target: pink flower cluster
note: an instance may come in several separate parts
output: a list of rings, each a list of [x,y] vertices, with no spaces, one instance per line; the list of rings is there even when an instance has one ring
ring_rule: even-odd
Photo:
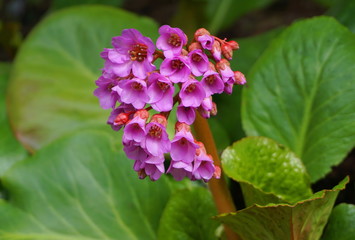
[[[101,107],[105,109],[113,109],[107,121],[115,131],[124,128],[122,141],[126,155],[135,161],[133,169],[137,171],[140,178],[149,176],[151,180],[156,180],[165,172],[170,173],[177,181],[187,177],[193,180],[202,180],[207,181],[214,177],[219,177],[220,169],[214,165],[211,156],[207,153],[203,144],[195,139],[191,132],[190,125],[195,121],[196,112],[206,119],[217,113],[216,105],[212,100],[212,95],[223,93],[231,94],[234,84],[246,84],[245,76],[240,71],[232,71],[229,63],[235,50],[239,48],[236,42],[223,40],[211,35],[207,30],[202,28],[196,31],[192,43],[188,45],[187,35],[180,29],[164,25],[159,30],[160,35],[156,43],[156,47],[150,38],[144,36],[136,29],[123,29],[121,36],[113,37],[112,42],[113,48],[105,49],[100,56],[106,61],[102,74],[96,82],[97,88],[93,94],[99,98]],[[177,105],[175,131],[175,136],[170,140],[166,130],[168,116],[175,105]],[[166,172],[164,167],[165,155],[170,153],[171,158],[170,165]],[[154,62],[159,58],[163,59],[158,70]],[[154,110],[159,113],[149,117],[149,110]]]

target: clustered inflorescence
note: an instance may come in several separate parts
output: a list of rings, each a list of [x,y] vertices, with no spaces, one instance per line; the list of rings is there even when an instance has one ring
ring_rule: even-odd
[[[202,180],[207,181],[214,177],[218,178],[221,170],[213,164],[212,158],[206,151],[203,143],[196,140],[191,132],[190,125],[194,122],[197,111],[202,117],[207,118],[217,113],[216,105],[212,100],[212,95],[223,93],[231,94],[234,84],[246,84],[245,76],[240,72],[231,70],[229,62],[232,58],[233,51],[239,48],[237,42],[223,40],[211,35],[206,29],[201,28],[196,31],[192,43],[188,44],[187,35],[180,29],[165,25],[159,28],[159,36],[156,43],[157,51],[151,39],[144,36],[136,29],[126,29],[122,31],[122,35],[112,38],[113,48],[105,49],[100,56],[106,61],[102,74],[96,82],[97,88],[93,94],[98,97],[102,108],[112,110],[107,122],[116,131],[124,127],[122,141],[126,155],[135,161],[133,169],[137,171],[140,178],[149,176],[151,180],[157,180],[165,171],[164,163],[166,154],[170,153],[171,161],[166,172],[172,174],[177,181],[187,177],[193,180]],[[166,130],[168,118],[175,104],[177,105],[175,131],[175,136],[170,140]],[[162,59],[159,70],[154,64],[158,58]],[[149,110],[159,112],[149,117]]]

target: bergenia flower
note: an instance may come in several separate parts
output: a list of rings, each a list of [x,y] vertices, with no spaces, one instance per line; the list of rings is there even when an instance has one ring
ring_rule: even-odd
[[[167,171],[167,173],[169,173],[173,176],[175,180],[180,181],[185,177],[192,179],[192,175],[193,167],[191,162],[189,163],[182,161],[171,161],[170,165]]]
[[[161,64],[161,66],[160,73],[165,76],[167,77],[174,83],[184,82],[188,80],[190,73],[191,75],[191,70],[186,56],[174,56],[176,57],[168,58],[164,59],[164,60]]]
[[[145,104],[149,101],[149,97],[147,91],[147,85],[145,81],[137,78],[132,78],[134,79],[126,80],[122,80],[119,82],[119,86],[125,94],[121,94],[121,101],[124,103],[128,104],[132,104],[136,109],[140,109],[144,107]]]
[[[160,112],[164,112],[169,111],[171,110],[173,106],[173,102],[174,86],[173,86],[171,81],[162,75],[158,73],[153,73],[149,76],[148,81],[148,89],[149,103],[151,104],[152,108]]]
[[[94,94],[98,98],[100,102],[100,106],[104,109],[108,109],[113,108],[116,106],[117,101],[119,101],[119,94],[115,91],[112,90],[113,87],[117,86],[118,82],[117,80],[113,78],[109,78],[102,76],[95,82],[98,87],[99,88],[95,89]]]
[[[177,107],[177,120],[180,122],[187,123],[185,124],[192,125],[195,120],[196,115],[195,110],[197,108],[191,107],[186,107],[181,104]]]
[[[141,143],[145,138],[146,132],[145,128],[146,123],[146,119],[140,117],[140,116],[136,116],[125,126],[123,136],[123,142],[126,143],[127,143],[132,140],[138,143]]]
[[[210,96],[217,93],[222,93],[224,89],[224,83],[219,74],[216,72],[212,70],[208,70],[204,75],[201,82],[203,87],[204,87],[206,94],[206,96]]]
[[[191,43],[187,45],[187,37],[181,29],[164,25],[159,30],[160,35],[157,41],[157,50],[150,38],[144,36],[138,31],[134,29],[123,29],[121,36],[113,37],[112,42],[113,48],[105,48],[100,55],[105,62],[102,74],[96,82],[97,87],[93,94],[99,99],[102,108],[112,110],[107,122],[116,131],[123,128],[123,134],[122,138],[123,150],[128,158],[134,160],[133,168],[141,179],[148,177],[153,181],[158,180],[165,171],[165,156],[170,153],[171,161],[167,173],[171,174],[176,180],[181,180],[186,177],[192,180],[198,180],[209,181],[212,177],[219,178],[221,174],[220,166],[215,166],[211,157],[207,154],[203,144],[197,141],[191,132],[190,125],[194,123],[197,114],[204,118],[208,118],[217,114],[217,106],[212,100],[212,96],[223,92],[231,94],[234,85],[241,85],[246,83],[245,76],[238,71],[232,71],[229,61],[232,57],[233,53],[240,46],[234,41],[228,42],[210,34],[206,29],[202,28],[197,30]],[[176,113],[175,134],[170,141],[167,131],[168,118]],[[149,118],[149,114],[151,110],[158,113]],[[153,63],[160,58],[163,62]],[[155,68],[160,65],[159,69]]]
[[[188,129],[190,129],[185,126],[188,124],[182,123],[177,123],[177,126],[183,126],[180,130],[178,129],[172,141],[171,142],[171,149],[170,154],[173,161],[183,161],[187,163],[189,163],[193,161],[195,155],[196,149],[200,148],[199,147],[195,142],[194,138],[192,134]]]
[[[182,48],[187,42],[187,37],[185,34],[181,29],[177,28],[173,28],[167,25],[164,25],[159,28],[159,32],[160,36],[157,40],[156,44],[159,49],[163,50],[164,54],[165,57],[170,58],[174,56],[179,56],[181,53]]]
[[[182,84],[182,87],[180,91],[179,96],[181,100],[181,104],[186,107],[197,107],[201,104],[203,99],[206,97],[206,93],[201,83],[201,82],[198,81],[194,79],[190,78],[190,79]]]
[[[212,49],[214,42],[214,37],[213,37],[210,35],[206,34],[198,37],[198,41],[200,42],[203,48],[208,50],[212,50]]]
[[[129,75],[132,70],[133,75],[139,78],[144,79],[147,75],[147,73],[152,71],[156,68],[152,63],[155,47],[153,43],[150,38],[142,36],[142,35],[138,30],[134,29],[126,29],[122,31],[121,36],[113,37],[111,42],[115,49],[110,49],[107,53],[107,58],[112,64],[112,71],[120,77],[125,77]]]
[[[170,141],[168,137],[168,135],[166,131],[166,118],[163,116],[158,114],[153,116],[151,122],[147,124],[145,130],[146,132],[146,136],[144,146],[149,153],[154,156],[160,156],[170,151]]]
[[[209,68],[209,64],[208,57],[200,49],[196,49],[192,51],[188,54],[190,65],[192,73],[193,74],[196,76],[200,76],[204,74]]]

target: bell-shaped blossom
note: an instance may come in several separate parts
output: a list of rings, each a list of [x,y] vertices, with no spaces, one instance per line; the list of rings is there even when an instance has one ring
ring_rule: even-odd
[[[176,57],[168,58],[164,59],[162,63],[161,64],[160,73],[165,76],[167,77],[174,83],[184,82],[188,80],[189,76],[191,73],[191,71],[188,60],[186,56],[174,56]]]
[[[154,181],[158,180],[165,171],[164,163],[164,159],[165,160],[163,155],[159,155],[161,156],[151,156],[145,160],[143,164],[141,165],[142,169],[144,169],[146,175],[148,175],[152,181]]]
[[[123,142],[125,143],[132,140],[138,143],[141,143],[145,138],[146,132],[145,128],[147,117],[136,113],[133,119],[127,123],[124,129],[123,138]],[[140,111],[144,111],[146,110],[142,110]]]
[[[168,58],[170,58],[174,56],[177,56],[181,54],[182,47],[187,44],[187,37],[183,31],[181,29],[177,28],[173,28],[167,25],[164,25],[159,28],[159,32],[160,36],[157,40],[156,44],[159,49],[163,50],[164,56]]]
[[[123,143],[123,149],[127,157],[133,160],[143,162],[150,156],[145,150],[145,149],[141,147],[141,144],[132,140],[124,142]]]
[[[224,93],[229,94],[229,95],[232,94],[233,90],[233,88],[234,84],[232,83],[225,83],[224,86]]]
[[[199,146],[195,143],[192,133],[183,129],[181,130],[176,132],[175,136],[171,142],[171,149],[170,154],[173,161],[183,161],[187,163],[191,163],[193,161],[195,154],[197,148],[198,150]]]
[[[181,104],[186,107],[198,107],[206,96],[206,93],[201,83],[201,82],[198,81],[194,79],[190,78],[188,81],[183,83],[181,89],[179,93],[179,96],[181,100]]]
[[[212,70],[208,70],[204,75],[201,82],[203,87],[204,87],[206,94],[206,96],[210,96],[217,93],[219,94],[223,92],[224,90],[224,83],[219,74],[216,72]]]
[[[212,49],[214,42],[214,37],[208,34],[203,34],[205,35],[202,35],[197,38],[203,48],[208,50],[212,50]]]
[[[132,71],[133,75],[139,78],[144,79],[147,75],[147,73],[152,71],[156,68],[152,63],[155,47],[153,43],[150,38],[143,36],[138,30],[134,29],[126,29],[122,31],[121,36],[113,37],[112,40],[113,49],[106,50],[107,54],[107,58],[111,63],[111,67],[114,73],[121,77],[126,77]]]
[[[164,112],[169,111],[172,109],[173,105],[173,101],[174,87],[169,79],[158,73],[153,73],[149,76],[148,81],[148,89],[149,103],[151,104],[152,108],[160,112]]]
[[[221,45],[218,41],[214,41],[213,45],[212,46],[211,52],[213,57],[216,62],[217,60],[217,62],[221,60]]]
[[[198,76],[200,76],[204,74],[209,68],[209,63],[208,58],[204,52],[200,49],[196,49],[190,52],[189,52],[188,56],[190,63],[191,70],[193,75]]]
[[[218,71],[221,75],[222,76],[222,80],[226,83],[230,84],[234,84],[235,80],[234,73],[232,69],[230,67],[230,63],[225,59],[221,59],[221,61],[217,62],[216,65]]]
[[[145,81],[138,78],[132,78],[134,79],[126,80],[122,80],[119,82],[119,86],[125,94],[121,94],[121,101],[124,103],[128,104],[132,104],[135,108],[139,109],[143,108],[148,101],[149,101],[149,97],[147,91],[147,85]]]
[[[213,109],[213,105],[212,98],[210,95],[210,97],[206,97],[202,102],[202,103],[198,109],[198,110],[202,117],[206,118],[210,118],[211,110]]]
[[[113,108],[115,107],[117,102],[120,98],[117,92],[112,90],[112,88],[116,86],[119,82],[115,79],[109,78],[102,76],[95,82],[98,87],[99,88],[95,89],[94,94],[98,98],[100,102],[100,106],[104,109],[108,109]]]
[[[190,125],[195,121],[196,114],[195,109],[194,107],[186,107],[181,104],[177,107],[177,119],[179,122],[183,122]]]
[[[214,166],[212,158],[208,155],[204,153],[201,153],[201,154],[195,157],[194,161],[192,174],[194,178],[194,179],[207,181],[211,179],[215,171],[215,166]]]
[[[146,136],[144,144],[144,146],[149,153],[154,156],[160,156],[170,151],[170,141],[168,137],[168,135],[166,131],[166,119],[164,116],[158,114],[154,116],[153,115],[151,122],[147,124],[145,129],[146,131]],[[164,117],[165,119],[163,124],[160,120]]]
[[[188,163],[183,161],[171,161],[170,165],[167,171],[167,173],[169,173],[173,176],[175,180],[180,181],[185,177],[192,178],[192,175],[193,167],[191,162]]]

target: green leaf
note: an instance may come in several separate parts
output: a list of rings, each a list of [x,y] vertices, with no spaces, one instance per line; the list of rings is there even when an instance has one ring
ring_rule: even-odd
[[[10,69],[10,65],[5,63],[0,63],[0,178],[4,173],[4,172],[10,168],[14,163],[25,158],[26,156],[26,152],[24,148],[20,144],[14,136],[8,121],[7,112],[5,101],[6,92],[8,80]]]
[[[355,205],[342,203],[336,206],[333,210],[331,214],[326,228],[322,237],[322,240],[352,240],[355,235]]]
[[[327,14],[333,16],[341,23],[346,26],[354,33],[355,33],[355,21],[354,17],[355,7],[355,1],[351,0],[343,0],[335,2],[338,4],[334,4],[334,6],[328,10]]]
[[[354,146],[355,138],[355,93],[355,73],[353,69],[355,62],[355,36],[332,18],[326,17],[318,17],[296,23],[288,28],[273,42],[256,63],[248,77],[248,88],[244,89],[242,99],[242,118],[243,126],[248,136],[253,136],[257,135],[269,137],[289,147],[304,163],[311,177],[312,182],[318,180],[331,170],[331,166],[338,164]]]
[[[217,239],[215,231],[219,224],[211,218],[217,214],[210,192],[206,189],[199,187],[195,188],[182,190],[173,194],[166,207],[163,213],[160,224],[158,235],[158,239],[165,240],[174,240],[178,239],[191,240],[208,240]]]
[[[228,27],[237,19],[243,15],[253,10],[259,9],[264,7],[268,5],[275,0],[256,0],[252,1],[236,0],[223,0],[219,1],[211,0],[207,0],[206,15],[209,22],[208,30],[215,35],[219,31]]]
[[[145,35],[153,37],[158,35],[157,25],[151,20],[131,14],[122,10],[100,6],[82,6],[59,11],[48,17],[38,25],[26,40],[19,52],[14,65],[14,69],[10,84],[9,95],[10,118],[20,141],[30,148],[37,149],[53,140],[70,132],[104,125],[108,131],[112,132],[106,121],[110,113],[109,110],[102,110],[99,105],[98,99],[92,94],[96,87],[94,82],[100,74],[100,70],[105,63],[100,57],[100,52],[106,47],[110,47],[111,38],[121,34],[121,30],[128,28],[135,28],[139,30]]]
[[[316,240],[320,238],[324,227],[330,214],[336,198],[340,190],[344,189],[349,179],[347,178],[332,190],[324,190],[315,194],[309,199],[293,205],[282,204],[278,205],[272,204],[268,206],[264,206],[254,205],[248,208],[232,213],[219,215],[216,219],[227,224],[240,235],[242,239],[249,240],[273,240],[277,239],[288,240],[296,239],[309,240]]]
[[[224,151],[222,155],[222,165],[226,175],[241,183],[246,203],[249,206],[255,203],[265,205],[271,202],[275,203],[280,202],[285,202],[293,203],[310,197],[312,194],[310,187],[309,178],[301,161],[288,149],[283,146],[278,144],[272,140],[264,137],[247,137],[235,143]]]
[[[69,240],[87,240],[156,239],[159,222],[163,210],[171,194],[172,186],[165,176],[155,182],[148,180],[139,180],[137,175],[132,169],[133,161],[126,158],[123,153],[116,151],[111,144],[112,139],[105,135],[93,132],[82,132],[82,133],[61,139],[43,148],[31,157],[13,167],[4,177],[3,182],[10,195],[10,202],[0,201],[0,239],[6,240],[23,239],[38,240],[42,239]]]

